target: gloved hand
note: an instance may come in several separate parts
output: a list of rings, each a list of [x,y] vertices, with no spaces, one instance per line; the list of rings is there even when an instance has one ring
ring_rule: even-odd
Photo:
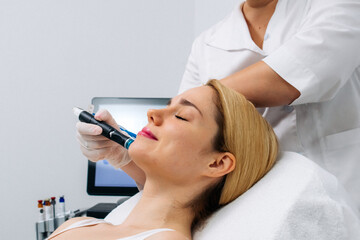
[[[80,148],[82,152],[89,160],[94,162],[105,159],[113,166],[116,168],[120,168],[128,164],[131,160],[126,149],[117,143],[101,135],[102,130],[99,126],[82,122],[78,122],[76,125],[78,142],[80,143]],[[113,127],[119,130],[119,128],[116,122],[111,115],[107,110],[100,110],[95,114],[95,118],[100,121],[104,121]]]

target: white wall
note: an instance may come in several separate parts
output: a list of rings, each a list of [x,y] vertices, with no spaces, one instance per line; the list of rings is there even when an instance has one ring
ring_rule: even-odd
[[[245,0],[195,0],[195,15],[194,30],[195,36],[199,35],[203,31],[207,29],[222,19],[230,13],[238,4]]]
[[[220,19],[233,7],[234,0],[219,1],[211,0],[121,0],[0,0],[0,108],[1,112],[0,125],[0,207],[2,205],[0,223],[0,239],[35,239],[36,200],[65,194],[68,209],[89,207],[99,202],[114,202],[118,199],[114,197],[92,197],[87,195],[86,188],[87,161],[81,154],[75,139],[75,126],[76,120],[72,113],[73,105],[87,107],[92,97],[99,96],[170,97],[176,94],[194,36]]]

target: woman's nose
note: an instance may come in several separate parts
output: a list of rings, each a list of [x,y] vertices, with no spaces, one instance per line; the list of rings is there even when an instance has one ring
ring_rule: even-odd
[[[149,109],[147,113],[148,118],[148,122],[151,123],[151,122],[155,125],[161,125],[163,121],[163,114],[161,110],[162,109]]]

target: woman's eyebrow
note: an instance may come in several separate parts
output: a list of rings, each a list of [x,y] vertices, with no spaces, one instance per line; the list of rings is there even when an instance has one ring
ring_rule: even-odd
[[[180,103],[181,105],[194,107],[199,112],[201,116],[203,116],[202,112],[200,110],[196,105],[191,102],[187,100],[182,98],[180,101]],[[170,99],[167,104],[167,106],[170,106],[172,101],[172,99]]]
[[[199,111],[200,115],[203,116],[202,112],[200,110],[196,105],[189,101],[185,99],[181,99],[180,103],[181,105],[194,107],[195,109]]]

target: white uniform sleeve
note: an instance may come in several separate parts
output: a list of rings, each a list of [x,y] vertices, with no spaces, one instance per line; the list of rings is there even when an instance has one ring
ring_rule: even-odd
[[[188,59],[183,77],[180,86],[179,90],[179,94],[189,89],[194,87],[201,86],[201,80],[200,82],[199,72],[197,52],[199,50],[200,38],[198,37],[193,43],[190,55]]]
[[[301,96],[291,104],[294,105],[315,102],[326,101],[334,97],[338,91],[346,82],[354,71],[360,64],[360,0],[313,0],[298,32],[280,47],[262,60],[284,79],[301,92]]]

